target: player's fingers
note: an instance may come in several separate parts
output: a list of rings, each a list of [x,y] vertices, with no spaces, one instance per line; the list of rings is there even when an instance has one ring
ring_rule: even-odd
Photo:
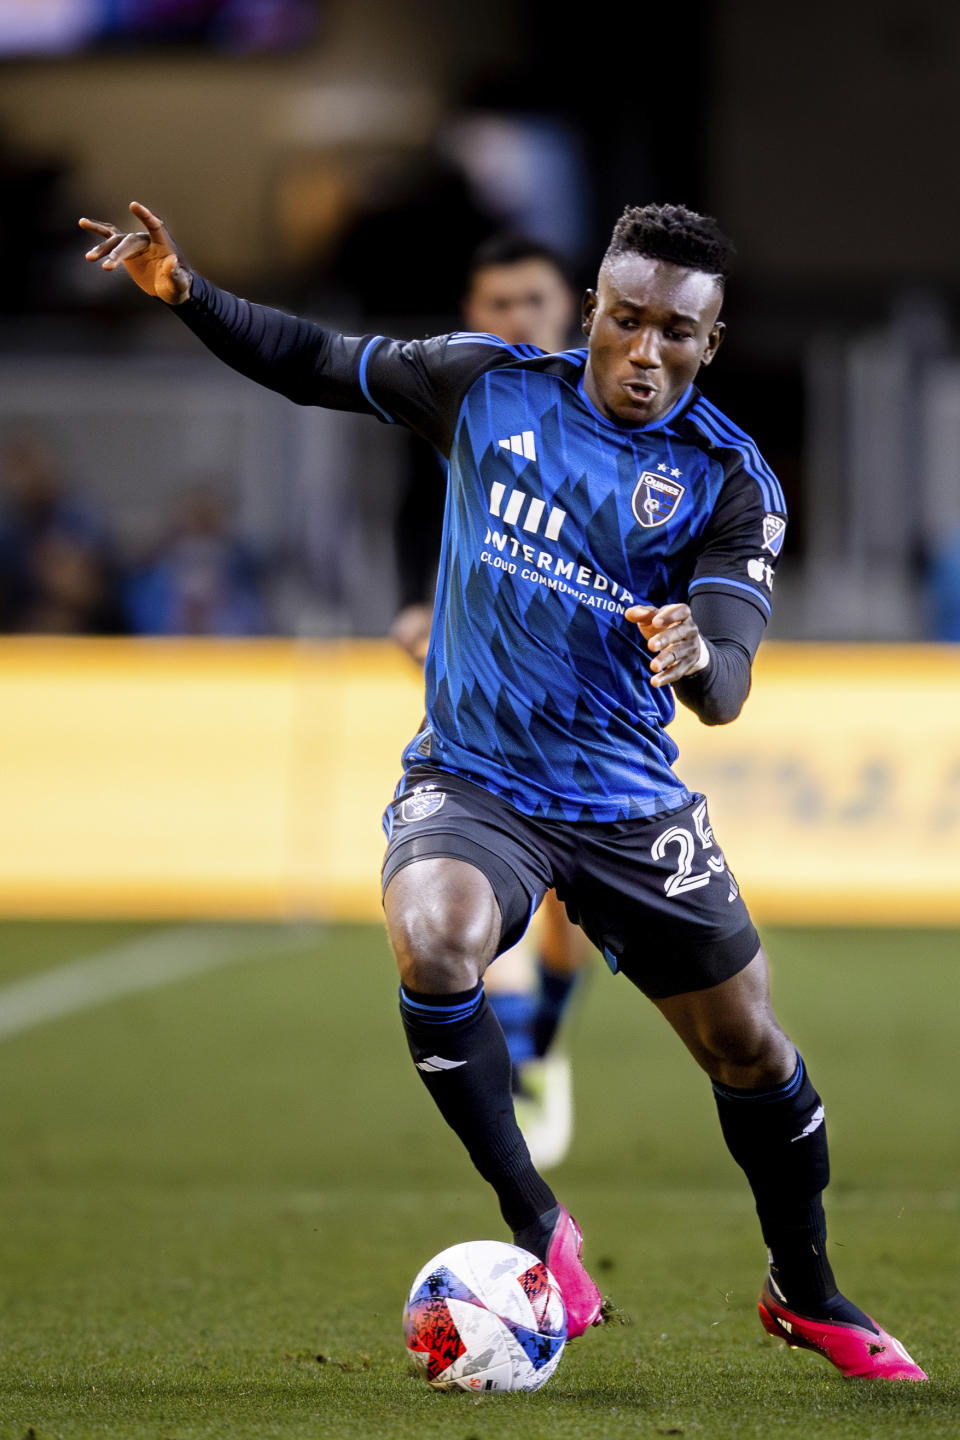
[[[652,683],[658,687],[675,683],[695,669],[700,657],[700,633],[694,626],[694,636],[675,641],[651,661]]]
[[[668,649],[657,656],[651,663],[651,668],[654,672],[661,673],[684,665],[693,658],[692,648],[681,648],[677,646]]]
[[[112,223],[96,221],[88,217],[80,217],[78,221],[79,227],[92,232],[108,236],[120,233]]]
[[[652,618],[656,613],[656,607],[649,605],[634,604],[625,610],[625,618],[629,621],[635,623],[649,623]]]
[[[156,239],[161,235],[166,236],[166,230],[163,221],[145,206],[135,201],[130,203],[129,209],[146,227]]]
[[[671,651],[659,661],[655,662],[651,668],[657,671],[652,677],[651,683],[658,688],[675,683],[690,671],[694,658],[675,655]]]
[[[659,628],[663,628],[679,622],[690,617],[690,611],[688,605],[681,603],[674,603],[661,607],[656,613],[653,623]]]
[[[123,262],[143,253],[150,247],[151,241],[148,235],[136,233],[123,236],[119,243],[104,262],[103,269],[113,269]]]
[[[113,250],[121,241],[123,237],[118,233],[115,234],[100,242],[87,252],[85,257],[89,260],[95,261],[102,258]]]
[[[699,632],[691,618],[666,630],[659,631],[651,637],[648,643],[648,647],[655,652],[698,642]]]

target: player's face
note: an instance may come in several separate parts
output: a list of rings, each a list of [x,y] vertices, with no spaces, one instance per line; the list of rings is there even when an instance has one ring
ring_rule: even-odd
[[[572,291],[554,265],[543,259],[532,258],[511,263],[486,266],[475,274],[468,294],[462,303],[466,329],[494,334],[512,344],[531,344],[549,352],[563,349],[568,342],[569,332],[574,320],[576,302]]]
[[[723,289],[715,277],[665,261],[627,254],[603,265],[596,290],[587,291],[583,307],[583,329],[590,342],[584,385],[589,399],[607,418],[624,425],[646,425],[669,413],[703,365],[711,363],[725,328],[718,320]]]

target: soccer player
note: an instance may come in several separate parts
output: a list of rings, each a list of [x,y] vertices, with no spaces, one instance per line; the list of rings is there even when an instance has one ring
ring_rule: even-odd
[[[427,662],[427,715],[404,753],[404,775],[387,816],[389,838],[383,873],[386,924],[401,972],[401,1013],[414,1063],[441,1112],[494,1190],[516,1242],[543,1258],[562,1287],[572,1336],[601,1319],[601,1296],[582,1263],[580,1229],[532,1164],[514,1115],[508,1050],[484,995],[482,971],[521,934],[544,891],[552,886],[608,961],[653,1001],[711,1080],[725,1141],[752,1188],[770,1263],[758,1305],[768,1332],[822,1354],[847,1376],[925,1380],[901,1344],[838,1291],[827,1255],[822,1192],[830,1176],[823,1106],[802,1060],[771,1011],[766,955],[709,822],[706,800],[688,792],[671,768],[677,752],[666,732],[675,695],[708,725],[733,721],[749,691],[752,660],[763,634],[786,520],[779,486],[750,438],[699,393],[694,379],[715,357],[724,332],[720,312],[732,249],[714,221],[678,206],[629,207],[620,218],[582,311],[587,348],[553,354],[469,333],[405,343],[374,336],[352,339],[237,299],[189,270],[157,216],[134,204],[143,231],[125,234],[106,222],[81,221],[98,238],[87,257],[111,270],[122,263],[142,289],[166,302],[214,353],[246,375],[298,401],[360,411],[415,428],[450,458],[450,480],[437,611]]]
[[[516,1114],[534,1164],[542,1171],[563,1161],[572,1139],[573,1111],[570,1061],[554,1043],[589,953],[583,932],[569,921],[553,890],[546,894],[529,932],[485,973],[485,994],[502,1028],[511,1057]],[[466,331],[490,334],[512,345],[532,345],[548,353],[562,350],[571,337],[578,306],[561,258],[543,243],[517,234],[501,233],[485,241],[470,258],[461,308]],[[401,602],[390,633],[418,663],[426,660],[433,612],[446,488],[446,463],[433,446],[409,430],[405,483],[397,514],[395,537]],[[535,954],[528,942],[533,935]]]

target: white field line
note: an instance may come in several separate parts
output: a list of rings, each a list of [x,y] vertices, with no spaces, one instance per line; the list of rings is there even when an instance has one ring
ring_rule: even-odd
[[[114,1000],[119,997],[166,985],[216,968],[257,957],[303,949],[309,942],[303,929],[237,925],[173,926],[117,944],[35,975],[0,987],[0,1040],[55,1019]]]

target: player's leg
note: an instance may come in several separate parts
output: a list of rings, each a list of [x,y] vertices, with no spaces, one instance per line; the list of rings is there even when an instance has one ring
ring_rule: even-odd
[[[568,1334],[577,1335],[599,1318],[600,1296],[579,1260],[580,1236],[574,1222],[536,1171],[516,1121],[511,1090],[511,1062],[501,1029],[484,995],[482,973],[499,948],[520,936],[550,877],[544,861],[513,835],[513,813],[506,815],[500,803],[471,786],[431,781],[430,794],[395,801],[389,813],[391,837],[384,868],[384,904],[388,930],[401,973],[401,1013],[414,1063],[440,1111],[467,1148],[477,1169],[492,1184],[516,1241],[545,1260],[560,1284],[568,1311]]]
[[[798,1053],[775,1019],[770,1003],[768,964],[761,948],[750,963],[726,981],[703,989],[654,1001],[712,1081],[721,1127],[728,1147],[751,1185],[771,1268],[760,1301],[761,1320],[770,1333],[824,1354],[849,1376],[920,1380],[926,1378],[900,1344],[838,1290],[827,1253],[822,1193],[829,1180],[829,1159],[824,1108]]]
[[[825,1226],[821,1195],[830,1175],[822,1104],[792,1043],[778,1025],[770,1005],[767,960],[761,948],[748,965],[723,983],[688,993],[658,999],[654,1002],[712,1081],[723,1134],[730,1151],[751,1183],[774,1277],[801,1307],[822,1305],[837,1293],[825,1252]]]
[[[537,953],[537,997],[533,1025],[533,1045],[536,1056],[541,1058],[548,1054],[572,999],[587,956],[587,944],[582,931],[569,920],[565,908],[554,892],[549,891],[538,912]]]
[[[529,930],[517,943],[499,955],[486,973],[484,982],[488,1000],[503,1030],[514,1067],[514,1091],[518,1091],[520,1068],[535,1057],[534,1024],[537,1004],[535,974],[536,965]]]
[[[516,1052],[511,1044],[515,1062],[515,1101],[519,1122],[538,1168],[547,1170],[563,1162],[573,1138],[573,1099],[572,1070],[569,1055],[554,1041],[574,995],[589,946],[582,931],[570,923],[564,907],[552,890],[546,894],[523,944],[531,937],[536,954],[527,997],[527,1029]],[[489,974],[493,977],[509,955],[501,956]]]
[[[767,961],[737,885],[716,842],[702,796],[682,809],[654,820],[625,823],[597,846],[588,837],[575,897],[581,923],[612,969],[621,971],[655,1003],[712,1080],[724,1138],[751,1185],[770,1256],[772,1285],[780,1283],[790,1299],[793,1330],[779,1332],[826,1355],[846,1373],[889,1378],[924,1378],[900,1346],[838,1292],[826,1255],[822,1192],[830,1176],[823,1105],[794,1046],[778,1024],[771,1007]]]
[[[496,953],[501,932],[501,914],[490,882],[480,870],[460,859],[441,857],[416,860],[394,873],[384,893],[385,919],[401,977],[401,1015],[414,1063],[443,1116],[464,1143],[479,1173],[495,1187],[506,1223],[516,1232],[556,1204],[555,1196],[534,1169],[514,1115],[510,1056],[499,1024],[485,997],[481,976]]]

